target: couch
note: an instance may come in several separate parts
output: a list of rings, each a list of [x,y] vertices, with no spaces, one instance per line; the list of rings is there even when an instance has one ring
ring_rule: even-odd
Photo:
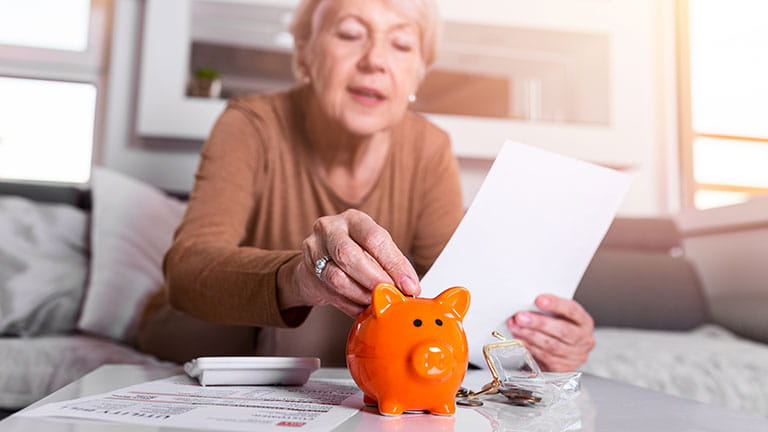
[[[574,296],[592,315],[596,325],[596,345],[582,371],[675,395],[768,417],[768,327],[761,332],[754,329],[736,328],[744,334],[738,335],[712,318],[706,296],[694,264],[685,257],[681,235],[673,221],[666,219],[628,219],[616,218],[587,269]]]
[[[15,411],[105,363],[153,364],[175,370],[179,366],[136,351],[136,327],[138,315],[150,293],[161,284],[160,260],[171,239],[172,232],[184,211],[183,202],[141,182],[113,172],[96,169],[90,190],[44,185],[0,183],[0,333],[0,363],[0,409]],[[595,318],[597,344],[583,371],[768,417],[768,345],[740,337],[711,321],[705,297],[693,265],[685,258],[674,222],[661,219],[616,219],[581,281],[575,296]],[[18,283],[25,266],[35,269],[36,276]],[[44,238],[48,241],[36,245],[33,238]]]

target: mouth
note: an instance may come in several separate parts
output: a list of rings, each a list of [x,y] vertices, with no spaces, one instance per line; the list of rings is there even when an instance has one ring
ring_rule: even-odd
[[[366,105],[376,105],[382,102],[387,99],[385,95],[381,92],[375,89],[367,87],[353,87],[351,86],[346,89],[353,97],[356,100]]]

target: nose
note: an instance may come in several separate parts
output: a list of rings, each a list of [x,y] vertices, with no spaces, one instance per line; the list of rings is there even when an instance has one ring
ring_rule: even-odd
[[[357,66],[362,70],[368,72],[379,72],[385,70],[386,60],[386,43],[383,38],[379,37],[380,38],[372,38],[366,47]]]
[[[434,381],[441,382],[451,376],[456,364],[452,348],[448,345],[439,341],[430,341],[417,344],[411,352],[411,366],[414,372],[419,376],[430,381]]]

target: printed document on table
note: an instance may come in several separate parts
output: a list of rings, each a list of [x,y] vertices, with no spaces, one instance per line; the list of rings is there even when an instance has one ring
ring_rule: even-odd
[[[284,431],[290,429],[306,431],[329,431],[359,411],[363,406],[359,389],[351,382],[323,381],[311,380],[303,386],[234,386],[202,387],[187,376],[178,376],[143,383],[103,394],[67,401],[48,404],[16,415],[35,417],[63,417],[167,427],[257,432],[262,431]]]
[[[571,298],[594,253],[605,234],[631,182],[630,175],[529,146],[509,141],[504,144],[473,202],[454,234],[430,270],[421,281],[423,297],[433,297],[451,286],[466,286],[471,292],[471,305],[464,322],[469,344],[471,363],[485,367],[482,346],[495,340],[490,333],[496,329],[509,336],[505,321],[517,311],[535,309],[533,302],[538,295],[545,293]]]

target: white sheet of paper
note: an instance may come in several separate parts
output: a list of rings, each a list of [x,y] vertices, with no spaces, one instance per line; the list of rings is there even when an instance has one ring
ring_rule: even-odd
[[[470,362],[485,367],[482,346],[495,340],[490,334],[493,329],[509,336],[505,321],[518,310],[535,309],[533,302],[539,294],[548,293],[571,299],[594,253],[605,234],[631,182],[630,175],[519,143],[509,141],[504,144],[472,204],[454,234],[421,283],[423,297],[434,297],[451,286],[465,286],[471,291],[471,306],[464,322],[470,350]]]
[[[173,377],[142,383],[99,395],[49,404],[16,414],[21,416],[38,417],[62,417],[167,427],[253,432],[298,429],[305,431],[327,431],[334,428],[359,411],[363,406],[361,393],[353,382],[340,382],[312,380],[303,386],[232,386],[202,387],[184,374]]]

